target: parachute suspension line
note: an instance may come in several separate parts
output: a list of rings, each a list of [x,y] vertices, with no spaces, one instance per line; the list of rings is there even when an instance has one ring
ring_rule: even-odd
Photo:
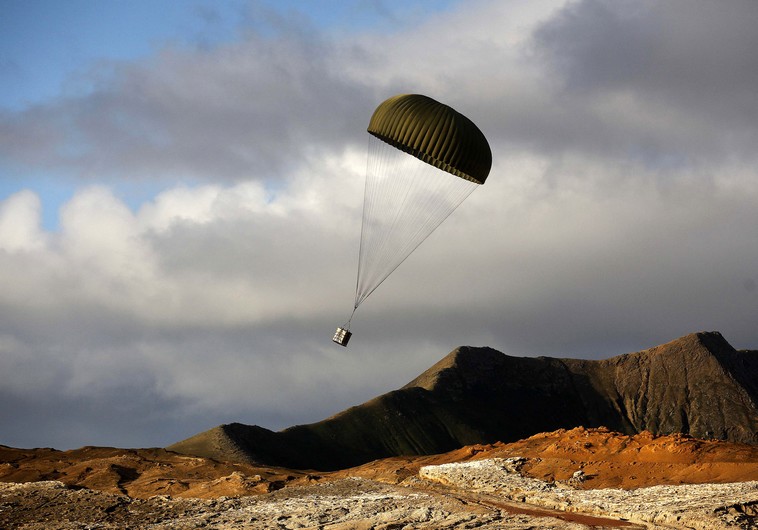
[[[393,260],[392,247],[393,240],[403,227],[399,225],[401,215],[405,209],[411,189],[416,182],[412,168],[402,168],[403,159],[398,151],[392,150],[385,143],[381,141],[379,155],[380,162],[384,165],[379,166],[377,173],[370,175],[374,188],[375,193],[371,198],[372,205],[382,207],[380,214],[372,213],[368,220],[380,218],[374,226],[368,224],[375,233],[374,247],[368,251],[373,252],[376,258],[383,258],[376,262],[383,265]],[[379,273],[381,268],[374,272]]]
[[[369,134],[368,144],[368,153],[359,261],[354,308],[358,307],[370,293],[366,293],[365,283],[371,284],[372,280],[366,280],[366,276],[373,278],[375,272],[370,272],[377,268],[376,258],[378,249],[384,246],[386,239],[390,232],[385,226],[389,219],[396,218],[400,209],[397,199],[390,200],[400,192],[397,175],[400,171],[398,156],[389,145]]]
[[[375,183],[368,176],[377,173],[376,165],[381,163],[381,157],[378,156],[378,148],[372,140],[373,136],[369,135],[368,145],[367,150],[368,154],[367,158],[366,177],[364,187],[364,199],[362,217],[361,234],[359,247],[358,268],[356,283],[356,290],[353,313],[351,315],[349,323],[362,300],[359,296],[360,284],[362,276],[362,272],[365,266],[365,255],[367,248],[366,240],[369,221],[373,210],[372,206],[376,203],[372,198],[375,193]]]
[[[452,175],[419,160],[370,135],[359,259],[358,275],[356,286],[355,309],[465,200],[479,184]]]
[[[403,190],[401,176],[403,157],[409,157],[381,140],[369,135],[369,142],[364,202],[356,295],[354,307],[357,308],[368,295],[362,285],[375,281],[376,270],[382,263],[376,260],[381,254],[380,250],[387,245],[387,240],[392,234],[391,226],[396,225],[398,216],[402,210],[402,203],[398,200]]]
[[[342,326],[342,328],[349,331],[352,319],[354,315],[357,308],[358,307],[355,307],[352,312],[349,318],[346,323]]]

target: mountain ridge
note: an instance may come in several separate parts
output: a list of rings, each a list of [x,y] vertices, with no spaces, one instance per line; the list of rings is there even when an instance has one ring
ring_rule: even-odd
[[[332,470],[346,468],[389,456],[435,454],[478,443],[507,442],[562,428],[603,426],[628,434],[648,431],[658,434],[683,433],[702,438],[714,438],[758,445],[758,351],[734,349],[718,332],[693,333],[649,349],[600,360],[510,356],[489,347],[460,346],[404,386],[315,423],[290,427],[279,432],[236,423],[221,425],[167,447],[176,452],[224,460],[274,465],[298,469]]]

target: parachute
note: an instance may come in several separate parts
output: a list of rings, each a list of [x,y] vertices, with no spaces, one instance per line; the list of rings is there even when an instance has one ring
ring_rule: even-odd
[[[450,107],[426,96],[415,94],[404,94],[389,98],[376,108],[368,124],[369,143],[357,280],[353,314],[343,327],[337,328],[333,341],[345,346],[350,337],[349,326],[355,311],[396,268],[480,185],[484,184],[491,168],[492,154],[486,138],[473,122]]]

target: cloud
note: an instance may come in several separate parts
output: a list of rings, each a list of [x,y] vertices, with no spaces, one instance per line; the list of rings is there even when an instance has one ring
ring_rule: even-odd
[[[710,2],[674,3],[585,1],[568,3],[536,2],[527,7],[509,3],[478,2],[466,8],[435,14],[412,29],[403,26],[394,34],[355,33],[338,39],[303,23],[279,23],[275,32],[249,31],[243,41],[202,49],[166,47],[146,62],[101,63],[89,71],[91,91],[5,115],[0,130],[4,156],[22,166],[50,168],[99,179],[111,177],[153,179],[280,180],[309,161],[308,154],[364,145],[354,133],[366,127],[366,110],[393,92],[418,91],[435,95],[472,117],[496,143],[536,150],[548,156],[580,152],[592,157],[637,160],[668,171],[734,160],[754,164],[756,92],[755,36],[751,22],[756,9],[751,2],[736,2],[719,12]]]
[[[127,313],[132,318],[180,323],[254,322],[259,319],[298,315],[311,309],[295,302],[304,294],[309,298],[330,292],[331,288],[314,280],[340,280],[329,272],[357,242],[357,230],[351,230],[348,237],[338,239],[331,236],[342,226],[357,228],[356,219],[360,214],[361,172],[354,165],[354,154],[328,168],[341,171],[335,176],[322,169],[300,177],[291,176],[291,187],[274,195],[259,182],[251,181],[229,186],[211,185],[171,188],[161,193],[134,213],[108,189],[98,186],[81,189],[62,209],[59,234],[42,233],[39,228],[39,201],[33,192],[23,191],[3,202],[0,231],[6,264],[23,263],[12,274],[22,276],[50,269],[32,283],[41,296],[24,295],[31,300],[44,298],[43,292],[62,305],[70,302],[64,291],[97,306]],[[43,265],[29,268],[27,263],[30,254]],[[341,266],[340,275],[350,268]]]
[[[37,196],[31,192],[26,190],[14,194],[5,201],[0,209],[0,240],[3,250],[12,252],[17,251],[32,251],[40,248],[45,245],[45,235],[41,230],[39,217],[40,217],[41,204]]]
[[[363,120],[356,111],[371,101],[364,85],[343,75],[335,61],[334,44],[313,34],[301,35],[290,29],[286,33],[269,36],[250,34],[245,41],[202,50],[167,47],[147,62],[100,63],[89,72],[91,89],[83,94],[66,96],[45,105],[36,105],[15,114],[7,112],[0,124],[0,137],[4,138],[2,154],[22,167],[40,167],[90,178],[180,179],[194,178],[219,180],[280,179],[303,163],[309,153],[329,145],[351,144]]]
[[[745,163],[755,164],[756,119],[758,73],[758,59],[749,51],[758,45],[752,22],[758,12],[754,3],[745,1],[734,2],[727,10],[721,10],[711,2],[613,2],[595,0],[571,3],[556,16],[534,31],[534,56],[543,63],[556,92],[556,97],[583,114],[597,134],[589,136],[585,127],[574,144],[589,140],[611,154],[638,157],[648,163],[676,169],[676,165],[717,165],[735,157]],[[562,138],[561,145],[573,145]]]
[[[0,292],[0,373],[15,374],[0,383],[7,404],[5,442],[14,445],[167,444],[222,422],[241,421],[276,428],[316,420],[404,384],[458,345],[492,346],[513,355],[601,357],[642,349],[700,329],[719,329],[737,348],[757,347],[758,180],[755,173],[755,36],[748,28],[754,4],[735,2],[717,12],[710,3],[586,2],[471,2],[388,34],[365,30],[338,37],[298,23],[272,33],[252,32],[239,42],[200,49],[166,48],[143,62],[114,63],[94,72],[93,90],[0,116],[3,162],[16,169],[62,171],[81,177],[82,186],[63,207],[56,231],[41,229],[42,204],[35,190],[22,190],[0,201],[0,276],[9,280]],[[328,340],[352,309],[366,154],[365,128],[372,108],[386,96],[405,91],[428,93],[471,117],[489,137],[495,158],[491,177],[361,307],[353,321],[354,339],[346,350]],[[154,196],[132,205],[118,194],[122,180],[165,183]]]

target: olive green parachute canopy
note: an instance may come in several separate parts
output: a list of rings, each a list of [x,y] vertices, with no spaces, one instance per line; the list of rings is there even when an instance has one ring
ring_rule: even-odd
[[[470,120],[450,107],[426,96],[415,94],[405,94],[391,97],[379,105],[373,113],[368,128],[368,132],[392,146],[444,171],[479,184],[484,183],[491,169],[492,157],[490,146],[480,129]]]
[[[375,109],[368,125],[368,152],[356,289],[353,315],[360,304],[476,189],[488,178],[492,163],[492,153],[486,138],[473,122],[452,108],[426,96],[415,94],[404,94],[389,98]],[[349,330],[352,315],[345,325],[338,329],[334,339],[344,346],[348,339],[342,340],[340,333]]]

